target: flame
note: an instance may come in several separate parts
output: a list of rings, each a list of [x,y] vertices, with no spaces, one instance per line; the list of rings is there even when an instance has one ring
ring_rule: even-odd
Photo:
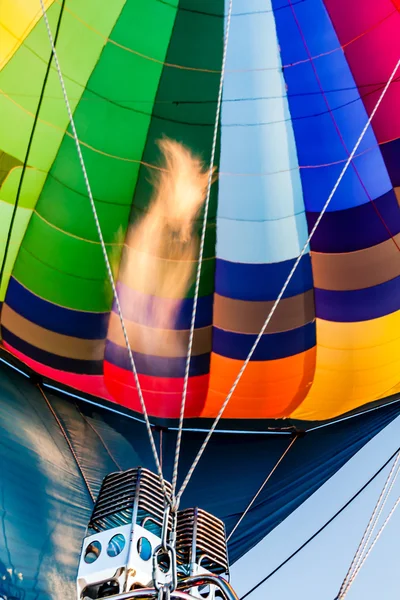
[[[164,161],[163,167],[152,176],[153,194],[148,211],[128,232],[126,239],[126,246],[120,270],[120,279],[125,285],[139,293],[133,309],[134,321],[146,325],[135,329],[134,334],[129,336],[131,347],[147,354],[159,354],[157,346],[169,346],[168,354],[176,356],[180,349],[171,347],[177,344],[177,336],[173,331],[182,301],[193,281],[199,248],[199,238],[195,228],[195,223],[206,197],[209,171],[198,157],[194,156],[190,150],[174,140],[164,138],[158,142]],[[162,312],[157,298],[170,299],[162,304]],[[155,335],[154,329],[162,330],[162,340],[159,332]]]

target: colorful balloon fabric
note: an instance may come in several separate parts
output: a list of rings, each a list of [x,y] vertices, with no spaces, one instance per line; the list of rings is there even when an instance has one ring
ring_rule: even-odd
[[[400,0],[233,0],[215,161],[218,177],[211,191],[186,407],[186,417],[216,416],[400,57]],[[100,4],[94,0],[47,0],[46,6],[102,230],[121,296],[122,310],[149,414],[170,419],[179,416],[195,284],[181,300],[180,313],[170,338],[181,343],[162,344],[162,329],[151,330],[154,352],[148,355],[139,340],[149,324],[136,318],[135,306],[148,294],[147,286],[133,288],[121,274],[124,259],[141,250],[126,243],[129,227],[145,216],[153,192],[151,173],[160,167],[158,140],[166,137],[181,143],[208,164],[210,160],[219,88],[228,2],[221,0],[116,0]],[[139,411],[140,407],[122,333],[117,336],[111,326],[118,317],[94,220],[40,6],[36,0],[3,0],[0,18],[0,188],[1,334],[3,347],[35,371],[55,381]],[[398,71],[314,235],[223,416],[236,419],[291,418],[301,420],[329,420],[400,392],[400,75]],[[159,296],[151,299],[161,315],[175,298]],[[196,225],[201,232],[202,213]]]

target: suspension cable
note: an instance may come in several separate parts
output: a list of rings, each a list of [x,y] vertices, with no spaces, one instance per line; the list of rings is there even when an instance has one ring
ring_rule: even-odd
[[[213,179],[214,165],[222,100],[225,69],[232,11],[233,0],[229,0],[229,6],[227,16],[224,40],[221,71],[213,136],[211,155],[205,204],[198,261],[195,284],[195,288],[187,353],[184,378],[184,382],[180,412],[179,423],[176,444],[172,481],[172,497],[174,498],[176,489],[178,473],[179,459],[181,445],[183,425],[187,394],[192,350],[200,284],[202,266],[210,198]]]
[[[316,230],[351,162],[367,131],[400,65],[400,58],[396,64],[372,111],[369,117],[340,174],[313,227],[281,290],[270,311],[238,374],[219,411],[188,472],[183,482],[177,497],[178,503],[189,482],[197,465],[205,450],[211,437],[221,418],[240,380],[274,314],[293,276],[314,235]]]
[[[270,573],[257,583],[240,598],[240,600],[244,600],[260,587],[295,557],[321,533],[356,500],[383,471],[400,451],[400,448],[398,448],[365,483],[351,497],[339,510],[304,542],[282,562],[270,572]]]
[[[340,588],[337,598],[339,599],[344,598],[349,588],[349,583],[353,575],[357,570],[361,562],[364,551],[368,544],[375,529],[380,516],[389,496],[398,475],[400,467],[398,464],[400,459],[400,452],[398,452],[373,510],[362,537]]]
[[[109,279],[112,289],[122,329],[132,371],[134,376],[135,383],[149,438],[150,444],[160,480],[160,483],[166,500],[169,504],[171,500],[165,485],[162,471],[147,410],[145,404],[136,366],[131,349],[127,332],[117,291],[100,224],[82,152],[80,142],[78,137],[72,112],[67,93],[58,57],[44,4],[44,0],[40,0],[41,8],[56,66],[69,119],[70,124],[75,142],[76,148],[82,171],[96,226]]]
[[[373,541],[364,555],[356,570],[352,575],[346,589],[342,595],[336,597],[338,598],[334,600],[339,600],[345,597],[362,567],[376,543],[379,539],[394,513],[400,502],[400,495],[396,501],[384,522]]]
[[[276,470],[299,436],[297,433],[293,438],[288,446],[278,460],[272,469],[264,480],[262,484],[242,514],[234,527],[227,538],[227,542],[229,542],[231,538],[253,505],[257,498],[260,494]]]

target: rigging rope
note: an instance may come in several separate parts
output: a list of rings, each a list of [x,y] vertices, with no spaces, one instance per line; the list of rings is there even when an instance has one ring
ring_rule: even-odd
[[[299,436],[297,433],[293,438],[288,446],[283,453],[267,476],[262,484],[252,499],[234,527],[227,538],[227,543],[229,541],[251,508],[257,498],[280,464],[295,442]]]
[[[59,78],[72,132],[74,138],[78,156],[80,163],[97,230],[107,271],[108,276],[112,289],[122,329],[132,371],[134,376],[135,383],[149,438],[154,459],[160,480],[160,482],[166,501],[170,503],[170,498],[165,485],[162,471],[147,410],[145,404],[141,387],[126,328],[118,295],[101,228],[86,169],[79,140],[64,81],[46,11],[44,4],[44,0],[40,0],[40,4],[54,58],[55,63]]]
[[[227,51],[231,20],[233,0],[229,0],[229,5],[226,24],[222,60],[222,64],[217,103],[216,115],[215,119],[210,163],[204,212],[198,261],[195,284],[195,288],[188,346],[185,369],[183,390],[180,413],[179,422],[174,461],[172,481],[172,497],[174,498],[176,489],[178,473],[179,459],[181,445],[183,424],[187,393],[191,358],[197,309],[202,266],[207,226],[207,222],[214,168],[214,161],[215,157],[222,100],[224,76],[225,72]]]
[[[355,501],[382,472],[386,468],[396,455],[400,452],[400,448],[399,447],[385,462],[363,485],[340,509],[313,534],[291,554],[266,576],[256,584],[241,597],[240,600],[244,600],[260,587],[296,556],[321,533],[341,514]]]
[[[178,503],[187,486],[196,467],[206,448],[208,443],[224,412],[246,368],[252,357],[284,294],[303,256],[308,248],[309,244],[339,185],[345,174],[373,119],[400,65],[400,58],[396,64],[365,125],[338,178],[315,223],[303,247],[290,272],[259,333],[232,386],[195,458],[179,491],[177,497]]]
[[[339,600],[345,597],[363,565],[368,557],[373,548],[389,522],[395,511],[400,502],[400,495],[396,501],[384,522],[370,546],[361,561],[358,567],[355,571],[351,577],[347,587],[343,594],[339,596],[334,600]]]
[[[372,513],[348,570],[340,588],[337,598],[344,598],[347,592],[348,584],[359,565],[363,554],[369,542],[384,507],[399,473],[400,465],[398,465],[400,458],[400,451],[396,457],[391,468]]]

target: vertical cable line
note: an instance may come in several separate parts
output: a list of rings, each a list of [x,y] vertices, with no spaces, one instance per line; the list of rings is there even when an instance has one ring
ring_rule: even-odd
[[[187,355],[186,360],[183,389],[175,454],[172,481],[172,495],[174,499],[177,482],[179,460],[182,436],[183,425],[187,394],[192,350],[197,309],[202,266],[208,217],[209,206],[213,176],[214,164],[217,142],[219,122],[221,111],[224,77],[226,65],[226,60],[232,11],[233,0],[230,0],[228,9],[224,40],[221,71],[214,128],[206,196],[198,261],[195,284],[195,289],[192,312]]]
[[[299,437],[298,433],[293,438],[288,446],[284,451],[267,476],[264,480],[262,484],[244,511],[235,525],[227,538],[227,542],[229,542],[231,538],[245,517],[264,488],[286,455]]]
[[[358,546],[348,570],[340,588],[337,599],[344,599],[361,567],[365,561],[375,542],[375,540],[367,551],[368,544],[375,529],[381,514],[399,473],[400,467],[399,463],[400,457],[400,452],[398,452],[385,482],[371,515],[360,542]]]
[[[171,502],[170,496],[166,488],[153,434],[142,391],[125,324],[117,291],[100,224],[88,177],[79,139],[77,133],[73,116],[66,89],[64,80],[59,62],[58,57],[44,4],[44,0],[40,0],[43,15],[59,78],[74,140],[92,210],[100,242],[108,276],[112,289],[122,329],[132,371],[139,398],[140,403],[144,418],[154,459],[159,477],[161,486],[167,503]]]

